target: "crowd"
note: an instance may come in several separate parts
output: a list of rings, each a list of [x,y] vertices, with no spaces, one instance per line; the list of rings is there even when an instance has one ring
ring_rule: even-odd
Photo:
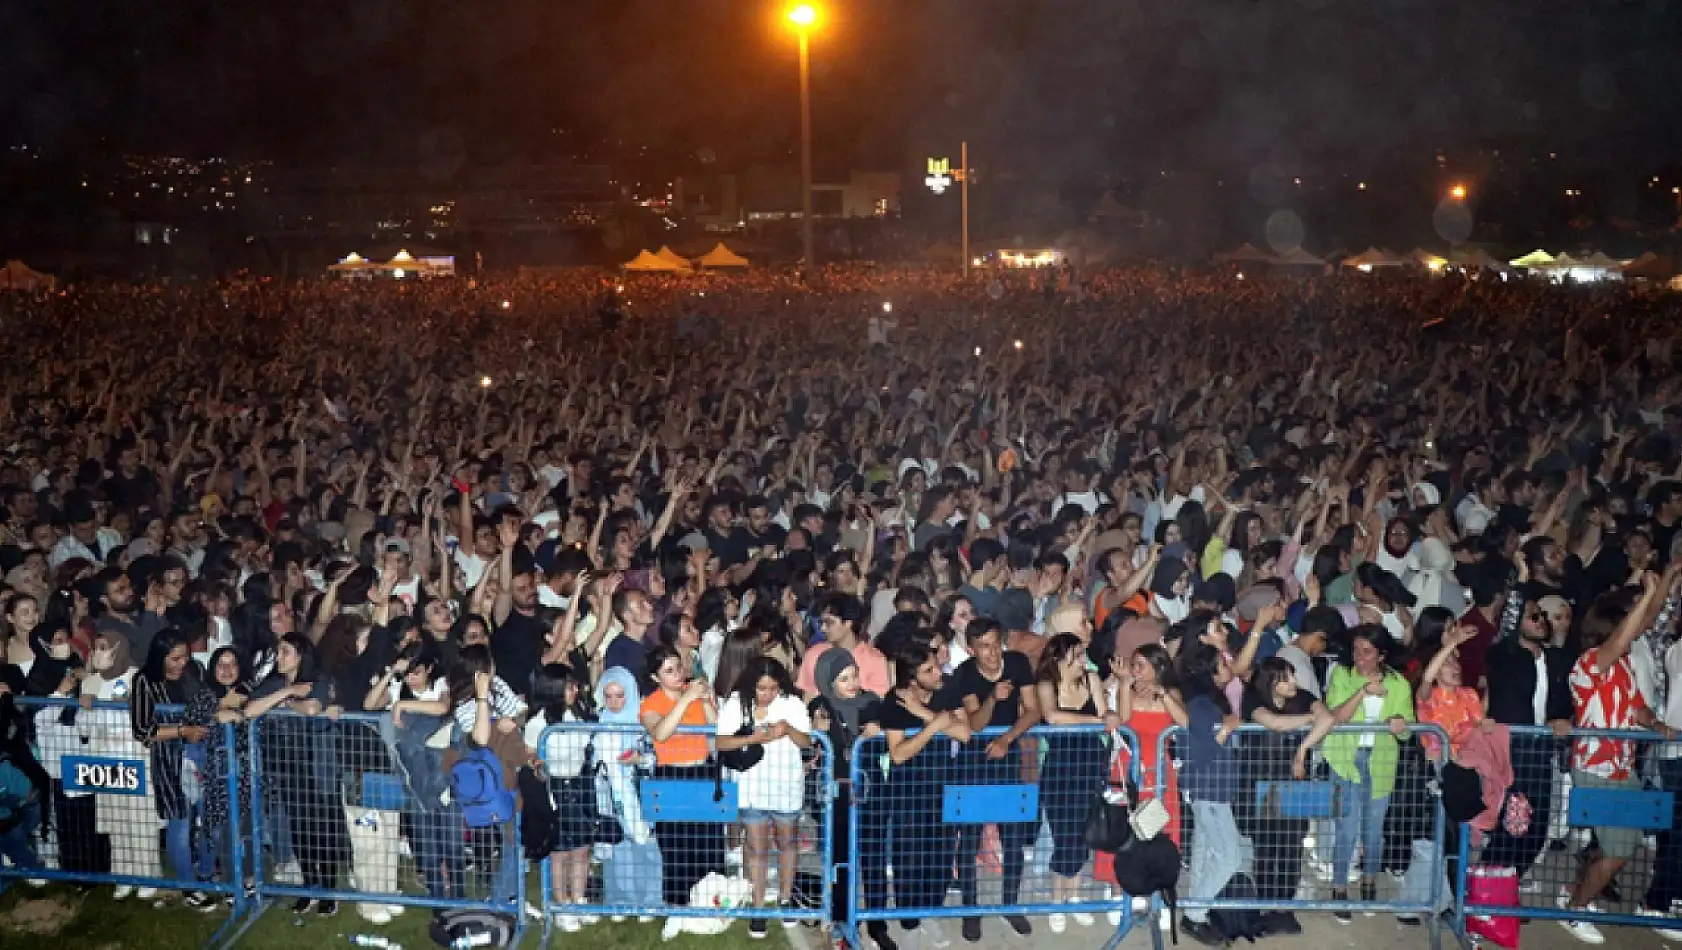
[[[1189,858],[1189,897],[1220,896],[1253,852],[1259,897],[1286,900],[1303,884],[1303,830],[1262,835],[1250,781],[1323,777],[1338,788],[1340,812],[1317,836],[1334,900],[1374,901],[1399,810],[1410,828],[1430,829],[1435,799],[1397,791],[1514,727],[1682,728],[1682,655],[1673,626],[1682,570],[1682,405],[1669,297],[1459,279],[1294,281],[1153,269],[992,277],[837,267],[806,282],[774,274],[626,281],[583,272],[416,283],[84,287],[7,302],[0,440],[3,761],[28,782],[0,812],[0,842],[14,867],[36,868],[49,839],[62,870],[241,884],[256,857],[278,878],[321,890],[398,891],[400,853],[432,897],[462,896],[478,871],[497,900],[518,899],[522,862],[504,814],[476,823],[456,776],[490,752],[519,780],[527,850],[540,837],[558,904],[593,904],[592,864],[612,906],[680,904],[737,849],[756,904],[792,906],[804,833],[823,789],[808,779],[829,738],[844,842],[854,740],[879,737],[862,861],[836,902],[912,908],[977,901],[977,865],[998,866],[1006,905],[1017,902],[1028,857],[1047,839],[1052,900],[1074,902],[1115,873],[1081,836],[1094,790],[1138,756]],[[1682,787],[1672,747],[1511,735],[1510,782],[1537,820],[1492,823],[1481,860],[1531,876],[1547,849],[1560,772],[1578,787]],[[1682,896],[1682,841],[1601,828],[1558,901],[1571,908],[1602,900],[1639,850],[1654,868],[1638,912],[1670,917]],[[1040,782],[1040,822],[943,828],[938,788],[959,775]],[[717,781],[721,766],[739,787],[739,827],[645,818],[639,781]],[[144,796],[91,795],[67,788],[65,754],[141,759],[151,766]],[[1091,735],[1029,736],[1037,724],[1128,727],[1141,741],[1125,750]],[[262,831],[235,867],[233,808],[262,811]],[[123,887],[114,896],[215,907],[208,893]],[[869,932],[883,950],[912,931],[946,945],[933,920]],[[1222,936],[1205,914],[1187,910],[1183,930],[1211,944]],[[1156,740],[1173,725],[1187,729],[1171,769]],[[1450,748],[1416,740],[1415,722],[1441,726]],[[356,910],[376,924],[402,908],[362,903]],[[335,913],[335,902],[300,897],[295,912]],[[1294,932],[1290,914],[1268,914],[1268,932]],[[1573,936],[1600,943],[1593,924],[1571,921]],[[1051,914],[1052,933],[1092,917]]]

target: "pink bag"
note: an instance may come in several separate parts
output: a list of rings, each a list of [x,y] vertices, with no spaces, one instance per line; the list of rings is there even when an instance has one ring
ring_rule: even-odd
[[[1471,869],[1468,875],[1467,903],[1472,906],[1517,907],[1519,903],[1519,880],[1516,870],[1502,867],[1478,866]],[[1516,950],[1519,944],[1520,922],[1517,918],[1473,915],[1468,914],[1466,925],[1468,933],[1484,937],[1509,950]]]

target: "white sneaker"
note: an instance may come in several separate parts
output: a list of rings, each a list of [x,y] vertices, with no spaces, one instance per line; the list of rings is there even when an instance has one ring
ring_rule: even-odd
[[[366,921],[377,926],[384,926],[391,922],[391,916],[382,905],[360,904],[357,908],[358,914]]]
[[[920,922],[918,931],[924,938],[929,946],[937,948],[944,948],[950,946],[951,940],[937,920],[925,919]]]
[[[44,879],[28,879],[27,883],[31,888],[38,889],[44,888],[48,885],[48,881]]]
[[[1668,914],[1645,907],[1637,907],[1634,913],[1638,916],[1666,920],[1675,920],[1676,918]],[[1664,928],[1654,928],[1652,932],[1656,934],[1662,939],[1674,941],[1682,941],[1682,930],[1671,928]]]
[[[1065,914],[1059,913],[1054,913],[1048,916],[1048,927],[1052,934],[1062,934],[1066,931],[1067,923],[1067,918]]]
[[[568,933],[578,933],[582,928],[578,918],[570,915],[556,915],[555,920],[555,924],[561,931]]]
[[[405,910],[405,905],[384,905],[384,910],[392,917],[402,916]]]
[[[596,916],[583,915],[579,917],[580,924],[586,926],[598,924],[600,921],[600,917]]]
[[[1565,921],[1561,920],[1560,924],[1565,930],[1578,940],[1587,944],[1598,945],[1604,943],[1605,939],[1603,935],[1593,924],[1586,921]]]
[[[625,922],[627,918],[623,915],[613,915],[609,918],[611,922],[616,924]]]
[[[540,921],[544,918],[544,911],[538,906],[527,901],[523,903],[524,912],[527,917],[533,920]]]
[[[112,898],[113,901],[121,901],[125,900],[134,894],[135,888],[131,885],[118,885],[113,889]]]
[[[653,922],[655,918],[650,915],[641,915],[636,918],[636,922],[643,924],[645,924]]]
[[[156,888],[148,887],[141,887],[136,890],[135,895],[139,900],[143,901],[152,900],[158,893]]]

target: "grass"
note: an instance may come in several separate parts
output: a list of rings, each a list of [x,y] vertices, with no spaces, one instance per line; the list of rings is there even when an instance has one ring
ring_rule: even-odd
[[[198,913],[173,904],[160,910],[134,900],[113,902],[109,886],[83,893],[70,886],[54,885],[38,890],[17,884],[0,896],[0,946],[12,950],[190,950],[202,946],[227,918],[227,912]],[[426,932],[430,914],[426,908],[412,908],[383,928],[364,922],[351,905],[341,905],[336,916],[294,918],[287,903],[272,904],[236,945],[241,950],[338,950],[353,947],[348,938],[355,933],[379,934],[409,950],[426,950],[437,946]],[[591,950],[700,950],[739,945],[747,940],[746,922],[736,922],[731,929],[715,937],[681,936],[668,943],[661,942],[661,921],[649,924],[600,922],[578,934],[554,933],[553,946],[590,944]],[[63,905],[73,915],[53,933],[27,933],[14,928],[20,902],[50,900]],[[767,950],[789,950],[789,942],[775,924],[766,940],[754,942]],[[529,927],[520,946],[533,949],[542,945],[541,926]],[[807,944],[822,948],[826,942],[808,930]]]

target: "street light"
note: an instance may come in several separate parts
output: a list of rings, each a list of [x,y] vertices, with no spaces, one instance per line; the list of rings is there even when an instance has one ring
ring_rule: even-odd
[[[803,3],[794,6],[787,11],[787,18],[797,32],[799,47],[799,66],[801,110],[802,210],[802,236],[805,274],[810,275],[815,262],[812,214],[812,177],[810,101],[809,84],[809,33],[818,21],[818,11],[813,5]]]

